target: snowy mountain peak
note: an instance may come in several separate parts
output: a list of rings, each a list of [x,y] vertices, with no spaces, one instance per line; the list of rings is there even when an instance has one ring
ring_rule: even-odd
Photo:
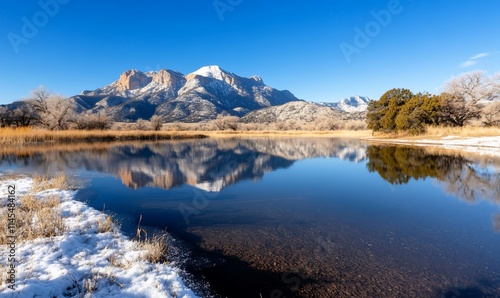
[[[368,97],[362,96],[357,96],[359,95],[347,98],[346,98],[339,102],[339,104],[342,103],[347,104],[354,107],[358,107],[361,106],[366,105],[369,103],[370,99]]]
[[[224,80],[227,76],[231,76],[231,74],[225,71],[218,66],[216,65],[213,65],[209,66],[205,66],[201,68],[194,72],[193,73],[193,74],[201,76],[215,79],[220,80]]]
[[[363,112],[367,110],[368,104],[370,100],[371,99],[365,96],[352,96],[335,103],[333,102],[325,102],[317,103],[318,105],[330,107],[341,111],[350,112],[348,113],[357,112]]]

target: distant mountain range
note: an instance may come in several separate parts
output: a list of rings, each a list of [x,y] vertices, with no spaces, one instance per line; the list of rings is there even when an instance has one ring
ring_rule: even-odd
[[[367,109],[370,98],[362,96],[354,96],[352,97],[346,98],[337,103],[331,102],[322,102],[316,103],[319,105],[333,108],[342,111],[350,113],[355,112],[365,112]]]
[[[243,122],[269,123],[290,120],[305,122],[312,122],[318,119],[334,119],[339,120],[363,118],[370,98],[360,96],[350,97],[336,103],[330,102],[309,102],[299,99],[287,90],[278,90],[266,85],[259,76],[243,77],[224,70],[218,66],[205,66],[192,73],[185,75],[176,71],[165,69],[157,71],[143,72],[136,70],[126,70],[117,80],[106,86],[93,90],[85,90],[80,94],[68,98],[77,113],[103,113],[115,121],[126,122],[134,122],[140,118],[149,119],[154,115],[160,116],[164,122],[181,122],[192,123],[213,120],[219,115],[239,116]],[[9,110],[16,110],[27,102],[19,101],[4,106]]]
[[[187,75],[174,71],[165,69],[155,72],[143,72],[136,70],[129,70],[123,73],[118,80],[107,86],[91,91],[85,91],[80,95],[74,96],[70,99],[76,104],[77,110],[97,112],[103,111],[116,121],[134,121],[139,118],[148,119],[154,115],[159,115],[167,122],[196,122],[214,119],[220,114],[242,116],[252,111],[266,107],[284,104],[293,101],[300,101],[288,90],[280,91],[266,85],[260,77],[256,76],[246,78],[224,70],[217,66],[205,66],[194,72]]]

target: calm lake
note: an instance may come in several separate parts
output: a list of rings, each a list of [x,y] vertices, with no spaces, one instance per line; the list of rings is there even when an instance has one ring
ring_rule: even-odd
[[[113,214],[122,222],[122,229],[132,235],[142,214],[142,226],[167,230],[172,235],[172,259],[187,272],[185,279],[201,296],[230,297],[500,297],[500,159],[490,157],[461,155],[403,146],[375,145],[360,141],[335,139],[213,139],[173,142],[56,146],[1,154],[0,172],[37,173],[67,172],[82,185],[77,197],[97,209]]]

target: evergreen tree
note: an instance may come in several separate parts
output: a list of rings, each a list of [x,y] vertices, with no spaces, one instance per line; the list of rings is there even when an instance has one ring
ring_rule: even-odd
[[[409,89],[395,88],[388,91],[381,97],[379,101],[371,101],[368,106],[367,120],[368,128],[372,129],[375,131],[385,131],[387,132],[396,130],[396,119],[402,107],[413,97],[413,93]]]

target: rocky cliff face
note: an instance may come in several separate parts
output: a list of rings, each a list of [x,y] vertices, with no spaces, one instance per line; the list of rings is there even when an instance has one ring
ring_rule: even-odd
[[[148,76],[141,72],[134,70],[128,70],[122,74],[117,82],[117,90],[121,92],[128,90],[134,90],[142,88],[146,86],[151,82],[152,78]]]
[[[118,80],[107,86],[91,91],[85,91],[81,94],[71,98],[79,111],[105,112],[116,121],[134,121],[139,118],[148,119],[154,115],[159,115],[167,122],[196,122],[214,119],[220,114],[242,116],[254,110],[299,100],[289,91],[280,91],[265,85],[262,79],[257,76],[246,78],[226,71],[217,66],[206,66],[192,73],[185,75],[175,71],[165,69],[157,72],[143,72],[136,70],[129,70],[123,73]]]

